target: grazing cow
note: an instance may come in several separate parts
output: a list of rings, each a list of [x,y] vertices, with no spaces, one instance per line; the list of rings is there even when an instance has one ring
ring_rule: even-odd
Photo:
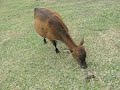
[[[85,69],[87,68],[86,59],[86,53],[85,49],[83,45],[84,41],[84,40],[83,38],[79,45],[76,45],[72,38],[71,37],[68,32],[68,28],[67,27],[62,20],[61,16],[56,12],[55,11],[44,8],[35,8],[34,11],[35,27],[36,31],[39,35],[43,37],[44,41],[44,43],[48,43],[46,42],[46,38],[50,40],[53,44],[55,47],[56,54],[57,53],[59,53],[59,51],[57,47],[57,40],[58,40],[66,44],[66,45],[69,49],[72,54],[73,57],[77,60],[81,67],[81,68]]]

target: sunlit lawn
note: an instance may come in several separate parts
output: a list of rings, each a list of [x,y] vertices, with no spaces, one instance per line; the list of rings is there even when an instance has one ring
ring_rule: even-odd
[[[118,0],[0,0],[0,90],[120,90],[120,1]],[[44,7],[53,9],[60,13],[63,18],[63,20],[69,29],[69,33],[77,44],[79,44],[82,37],[86,38],[85,39],[85,45],[87,52],[87,57],[88,69],[97,77],[89,81],[91,82],[86,82],[84,78],[83,72],[81,70],[79,66],[69,53],[64,49],[68,49],[63,43],[59,42],[58,47],[62,53],[56,54],[54,50],[54,46],[48,41],[48,45],[44,45],[43,40],[34,30],[34,24],[33,11],[35,7]]]

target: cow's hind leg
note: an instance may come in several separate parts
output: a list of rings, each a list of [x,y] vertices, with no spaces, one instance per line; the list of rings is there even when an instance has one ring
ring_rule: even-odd
[[[44,39],[44,44],[47,44],[47,42],[45,38]]]
[[[56,53],[60,53],[60,52],[57,47],[57,41],[53,40],[52,42],[55,47],[55,49]]]

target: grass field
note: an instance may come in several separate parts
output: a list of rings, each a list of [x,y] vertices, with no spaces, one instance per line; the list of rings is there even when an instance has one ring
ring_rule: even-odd
[[[0,90],[120,90],[120,0],[0,0]],[[63,20],[69,29],[70,34],[78,45],[82,37],[86,38],[85,39],[85,45],[87,52],[87,61],[89,69],[93,72],[96,78],[90,80],[90,82],[86,82],[84,79],[84,76],[79,66],[72,57],[72,56],[65,51],[66,47],[63,43],[59,42],[58,47],[62,53],[56,55],[53,46],[50,42],[46,45],[43,44],[43,39],[36,33],[34,29],[34,25],[33,10],[36,7],[44,7],[53,9],[60,13],[63,18]]]

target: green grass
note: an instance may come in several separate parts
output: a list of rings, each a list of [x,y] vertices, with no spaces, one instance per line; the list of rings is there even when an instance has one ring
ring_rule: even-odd
[[[0,90],[120,90],[120,1],[118,0],[0,0]],[[79,66],[72,57],[72,56],[63,50],[67,47],[63,44],[59,42],[58,46],[61,52],[60,54],[56,55],[53,46],[50,42],[46,45],[43,44],[43,39],[36,33],[34,29],[34,25],[33,10],[36,7],[44,7],[53,9],[60,13],[69,29],[70,34],[78,45],[82,37],[86,38],[85,39],[85,45],[87,52],[87,61],[89,69],[95,74],[96,78],[89,81],[91,82],[87,82],[84,80],[84,76]]]

